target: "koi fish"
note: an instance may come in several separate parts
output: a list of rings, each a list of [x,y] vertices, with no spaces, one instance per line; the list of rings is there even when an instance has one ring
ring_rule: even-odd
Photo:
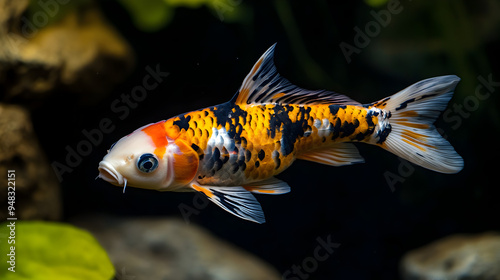
[[[298,159],[334,166],[340,166],[365,162],[352,142],[368,143],[382,148],[419,166],[442,173],[458,173],[463,167],[463,160],[449,143],[441,137],[433,124],[437,117],[446,107],[460,78],[452,75],[431,78],[421,81],[377,102],[362,104],[343,95],[324,90],[307,90],[294,85],[278,73],[273,60],[275,45],[273,45],[257,61],[230,102],[183,114],[141,127],[114,144],[99,164],[99,178],[118,186],[130,186],[146,189],[177,192],[192,191],[201,193],[218,206],[240,218],[259,223],[266,221],[260,204],[252,194],[284,194],[290,191],[289,185],[276,177]]]

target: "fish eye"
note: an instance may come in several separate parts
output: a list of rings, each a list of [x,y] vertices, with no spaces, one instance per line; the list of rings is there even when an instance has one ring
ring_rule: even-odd
[[[137,162],[137,167],[140,171],[145,173],[149,173],[155,170],[158,166],[158,160],[155,155],[148,153],[147,153],[140,156]]]

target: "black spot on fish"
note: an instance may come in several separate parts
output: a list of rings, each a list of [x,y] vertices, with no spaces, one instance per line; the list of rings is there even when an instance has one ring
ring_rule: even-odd
[[[307,122],[311,108],[309,107],[299,107],[295,122],[290,121],[289,112],[293,111],[294,107],[290,105],[275,105],[274,110],[274,114],[272,114],[269,123],[269,128],[268,133],[271,138],[276,138],[276,132],[282,128],[281,135],[281,148],[282,152],[285,156],[293,152],[295,143],[299,137],[304,137],[304,132],[311,129]]]
[[[207,117],[209,113],[207,112],[209,111],[204,111],[204,116]]]
[[[358,127],[360,123],[358,119],[355,119],[353,122],[354,127],[357,128]]]
[[[232,212],[239,212],[235,209],[237,209],[237,207],[241,206],[237,201],[235,206],[234,203],[235,201],[232,202],[228,201],[222,193],[216,190],[212,190],[212,193],[218,198],[220,202],[224,207],[228,209]]]
[[[197,145],[193,143],[191,146],[192,147],[194,151],[198,152],[199,148],[199,146],[197,146]]]
[[[333,104],[329,106],[330,112],[332,115],[336,115],[338,112],[338,111],[340,108],[345,109],[346,107],[346,105],[341,105]]]
[[[377,116],[378,114],[378,112],[373,112],[369,111],[366,116],[367,117],[365,117],[369,128],[370,127],[375,126],[374,122],[373,124],[372,116]]]
[[[258,161],[255,162],[255,166],[257,169],[260,165],[260,162]]]
[[[379,131],[377,137],[380,139],[375,143],[379,144],[383,143],[386,139],[387,137],[390,133],[392,129],[391,125],[389,124],[387,124],[384,128]]]
[[[400,106],[395,109],[396,111],[406,108],[408,104],[414,102],[415,100],[415,98],[410,98],[412,99],[409,99],[400,104]]]
[[[219,159],[220,157],[220,150],[216,147],[215,146],[212,156],[214,159]]]
[[[247,146],[247,139],[245,137],[241,137],[240,139],[241,143],[241,147],[243,148],[246,148]]]
[[[342,125],[340,118],[336,118],[335,123],[336,124],[332,124],[333,131],[331,140],[332,139],[333,140],[339,137],[341,130],[341,123]]]
[[[358,121],[356,126],[355,122],[350,122],[344,121],[344,122],[341,128],[342,133],[341,137],[346,137],[354,133],[355,130],[358,125],[359,127],[359,121]]]
[[[248,161],[246,162],[250,161],[251,157],[251,152],[250,150],[246,150],[245,153],[245,161]]]
[[[360,132],[355,136],[354,140],[361,141],[367,136],[363,133],[361,132]]]
[[[235,162],[231,168],[231,172],[234,174],[238,172],[236,171],[238,171],[240,166]]]
[[[436,93],[432,94],[422,95],[419,99],[419,100],[431,97],[437,96],[438,94],[439,93]]]
[[[260,161],[261,160],[262,161],[265,157],[265,151],[261,149],[258,153],[258,157]]]
[[[191,116],[187,116],[187,117],[184,115],[178,116],[179,118],[179,120],[174,121],[173,124],[178,126],[180,128],[178,129],[183,129],[187,131],[189,127],[189,122],[191,118]]]
[[[240,167],[243,172],[246,168],[246,164],[244,160],[238,160],[237,163]]]
[[[238,155],[238,157],[237,161],[240,162],[245,162],[245,158],[246,158],[244,150],[242,153]]]
[[[223,164],[222,160],[221,159],[217,159],[214,164],[214,169],[215,171],[219,171],[222,168]]]
[[[278,151],[274,151],[272,154],[272,157],[275,163],[275,169],[278,169],[279,168],[281,163],[280,156],[279,152]]]

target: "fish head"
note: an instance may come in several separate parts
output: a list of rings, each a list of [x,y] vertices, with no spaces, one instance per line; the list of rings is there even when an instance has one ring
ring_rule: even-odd
[[[98,166],[99,173],[98,177],[114,185],[123,187],[130,186],[138,188],[158,190],[166,190],[171,184],[173,180],[173,174],[172,169],[169,163],[169,157],[167,153],[168,143],[168,139],[163,128],[163,122],[143,126],[113,144]]]

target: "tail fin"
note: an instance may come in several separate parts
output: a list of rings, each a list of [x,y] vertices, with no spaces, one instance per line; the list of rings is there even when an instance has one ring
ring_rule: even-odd
[[[438,116],[446,107],[460,78],[454,75],[430,78],[416,83],[391,96],[369,105],[374,110],[380,112],[378,126],[374,134],[373,143],[378,145],[400,157],[428,169],[443,173],[458,173],[464,166],[463,160],[449,143],[438,132],[433,124]]]

